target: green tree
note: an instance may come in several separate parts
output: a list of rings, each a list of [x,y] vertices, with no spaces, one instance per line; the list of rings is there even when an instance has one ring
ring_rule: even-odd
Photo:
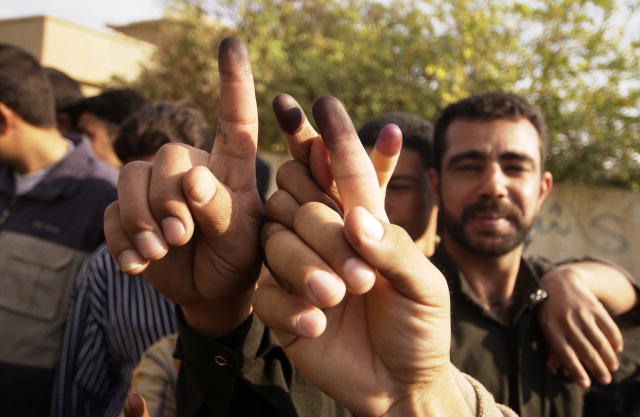
[[[271,111],[270,102],[279,91],[292,94],[307,107],[318,95],[333,94],[345,103],[357,126],[378,113],[402,109],[433,120],[445,105],[469,94],[492,89],[510,90],[524,95],[542,108],[548,120],[551,142],[549,166],[558,181],[619,186],[640,190],[640,33],[624,31],[640,20],[638,1],[591,0],[511,0],[499,1],[475,0],[387,1],[345,0],[227,0],[215,3],[192,0],[176,0],[153,62],[148,63],[135,86],[155,99],[186,99],[202,106],[215,124],[215,44],[230,33],[247,41],[252,59],[261,121],[260,148],[278,152],[286,150]]]

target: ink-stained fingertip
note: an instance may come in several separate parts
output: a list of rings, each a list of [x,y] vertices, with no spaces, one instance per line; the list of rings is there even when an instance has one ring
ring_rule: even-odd
[[[305,118],[304,114],[298,102],[291,96],[287,94],[280,94],[272,101],[272,106],[277,120],[282,130],[288,134],[293,134],[301,128]]]
[[[336,98],[332,96],[322,96],[315,100],[312,110],[314,117],[324,141],[329,149],[336,145],[336,141],[348,137],[344,134],[355,133],[355,129],[349,116],[346,110],[340,101]]]
[[[240,39],[233,37],[230,37],[223,39],[219,46],[218,53],[218,62],[220,73],[232,73],[234,69],[238,68],[238,64],[250,65],[248,51],[245,44]]]

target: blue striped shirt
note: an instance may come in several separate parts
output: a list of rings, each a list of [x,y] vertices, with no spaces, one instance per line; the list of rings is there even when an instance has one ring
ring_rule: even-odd
[[[71,303],[60,361],[55,377],[51,416],[58,417],[103,416],[107,417],[116,416],[123,407],[132,372],[146,348],[165,335],[176,332],[177,328],[173,304],[160,295],[142,276],[128,276],[122,273],[104,244],[85,263],[78,274]]]

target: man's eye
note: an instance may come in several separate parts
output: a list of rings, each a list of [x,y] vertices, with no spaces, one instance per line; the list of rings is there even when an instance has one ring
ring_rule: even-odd
[[[481,167],[477,164],[459,164],[461,165],[457,165],[454,169],[457,171],[480,171]]]
[[[504,171],[506,172],[515,173],[519,173],[525,171],[525,167],[522,165],[508,165],[504,167]]]

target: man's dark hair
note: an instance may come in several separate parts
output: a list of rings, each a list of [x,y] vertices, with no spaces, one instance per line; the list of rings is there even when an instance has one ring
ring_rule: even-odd
[[[516,120],[522,118],[529,120],[538,132],[541,163],[541,169],[543,169],[548,145],[547,127],[544,118],[540,109],[523,98],[515,94],[501,91],[491,91],[471,96],[451,104],[445,108],[435,123],[433,152],[434,158],[434,166],[439,172],[446,146],[446,132],[451,123],[456,119],[473,120],[483,120],[490,121],[502,119]]]
[[[48,78],[42,67],[35,58],[25,51],[15,46],[0,43],[0,101],[18,115],[26,122],[36,127],[52,127],[56,125],[54,94]]]
[[[64,112],[69,107],[81,101],[85,98],[81,90],[80,84],[65,73],[57,69],[49,67],[45,67],[44,69],[52,85],[54,94],[56,109],[57,112]]]
[[[403,137],[403,142],[402,147],[416,151],[420,156],[426,169],[430,168],[432,148],[433,127],[430,122],[418,116],[403,112],[392,112],[383,114],[372,119],[367,122],[358,130],[358,134],[364,147],[373,147],[380,133],[385,126],[391,123],[396,124],[401,130]]]
[[[210,128],[201,111],[193,105],[171,102],[155,102],[145,106],[133,114],[123,122],[114,144],[114,149],[119,159],[125,161],[155,154],[162,145],[172,142],[184,143],[207,151],[211,150],[213,140]]]
[[[133,89],[112,89],[105,91],[99,95],[85,99],[76,105],[71,107],[77,108],[78,114],[85,112],[90,113],[106,121],[118,126],[123,123],[125,119],[145,105],[146,101],[142,95]]]

